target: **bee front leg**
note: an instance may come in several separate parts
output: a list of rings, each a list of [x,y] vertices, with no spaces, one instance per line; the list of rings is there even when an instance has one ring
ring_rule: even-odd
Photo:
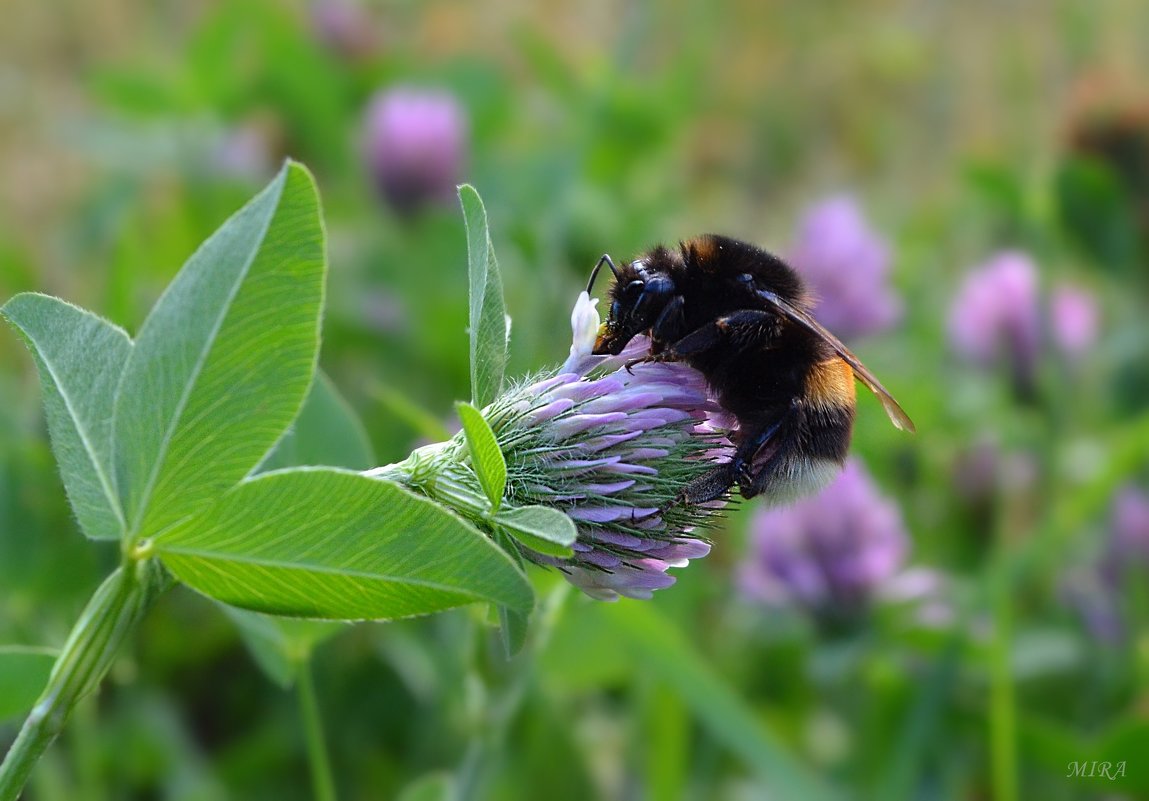
[[[672,342],[680,337],[684,322],[683,310],[685,302],[683,295],[676,295],[666,305],[650,328],[650,347],[646,356],[629,360],[623,365],[629,373],[634,366],[645,363],[675,361],[666,348],[668,342]]]
[[[677,341],[681,338],[685,324],[684,314],[685,298],[681,295],[676,295],[664,307],[651,327],[651,353],[657,355],[665,351],[667,344]]]
[[[698,354],[722,344],[732,344],[739,346],[763,343],[773,338],[778,321],[777,317],[773,312],[751,309],[745,309],[723,316],[703,325],[679,339],[665,349],[666,360],[677,361]]]

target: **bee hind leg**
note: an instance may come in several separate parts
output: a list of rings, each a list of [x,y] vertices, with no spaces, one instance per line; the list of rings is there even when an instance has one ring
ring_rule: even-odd
[[[686,484],[680,492],[672,506],[680,504],[693,505],[698,505],[718,499],[725,495],[736,482],[735,476],[730,463],[724,463]]]
[[[731,461],[721,464],[685,485],[678,495],[674,504],[683,503],[690,505],[697,505],[720,498],[737,483],[742,497],[749,498],[760,493],[761,489],[754,489],[762,471],[754,473],[752,463],[769,445],[782,425],[782,420],[763,428],[753,436],[743,440]],[[778,451],[775,445],[771,453]],[[768,454],[766,459],[772,459],[772,455]]]

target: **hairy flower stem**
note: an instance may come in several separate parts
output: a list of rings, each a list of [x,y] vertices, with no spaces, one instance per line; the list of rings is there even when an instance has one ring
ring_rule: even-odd
[[[168,581],[154,559],[129,560],[109,576],[94,594],[69,636],[54,666],[46,687],[24,724],[0,766],[0,801],[15,801],[22,791],[35,764],[59,734],[76,704],[96,688],[110,668],[123,643]]]

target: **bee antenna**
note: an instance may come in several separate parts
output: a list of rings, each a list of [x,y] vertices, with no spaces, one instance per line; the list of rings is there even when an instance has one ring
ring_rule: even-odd
[[[587,294],[589,295],[598,274],[604,262],[609,268],[617,280],[619,273],[609,254],[603,254],[591,273],[586,290]]]

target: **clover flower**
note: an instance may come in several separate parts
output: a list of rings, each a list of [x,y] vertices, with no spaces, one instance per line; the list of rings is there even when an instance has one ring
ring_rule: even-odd
[[[1128,485],[1119,490],[1113,500],[1110,514],[1109,535],[1103,555],[1094,563],[1073,568],[1062,580],[1061,591],[1063,600],[1080,615],[1088,631],[1099,641],[1110,644],[1122,643],[1128,633],[1124,596],[1129,588],[1149,575],[1149,494],[1134,486]]]
[[[790,259],[800,273],[809,281],[816,298],[815,314],[819,321],[845,339],[881,332],[894,326],[902,315],[902,303],[889,286],[890,253],[887,243],[870,227],[857,203],[849,196],[835,196],[812,206],[806,213],[799,226],[798,240],[790,254]]]
[[[876,596],[887,594],[903,600],[928,592],[928,577],[923,572],[903,571],[910,542],[899,509],[893,501],[882,496],[860,463],[850,458],[841,473],[822,493],[783,508],[761,508],[752,517],[750,552],[740,574],[740,586],[747,598],[773,605],[798,605],[826,623],[855,619]]]
[[[309,6],[309,14],[311,29],[317,40],[337,55],[353,61],[368,59],[378,49],[379,39],[375,22],[365,5],[359,0],[312,0]]]
[[[1086,290],[1069,284],[1061,284],[1053,288],[1050,299],[1050,335],[1055,345],[1069,360],[1078,360],[1088,352],[1096,340],[1098,332],[1099,318],[1096,298]]]
[[[1027,254],[1017,251],[1005,251],[997,254],[968,275],[952,302],[949,319],[949,334],[951,343],[957,353],[972,362],[986,366],[1003,356],[1008,358],[1012,367],[1021,375],[1031,375],[1040,342],[1040,321],[1037,270],[1035,264]]]
[[[954,351],[968,361],[986,368],[1005,360],[1011,371],[1019,394],[1024,398],[1032,394],[1038,359],[1052,349],[1069,362],[1079,361],[1096,340],[1099,325],[1096,298],[1086,290],[1064,283],[1054,285],[1047,299],[1040,292],[1037,266],[1028,254],[1018,251],[1001,251],[969,273],[952,301],[948,323],[949,340]]]
[[[399,214],[412,214],[428,204],[450,202],[462,177],[468,149],[468,125],[465,111],[453,95],[445,92],[398,88],[377,94],[368,107],[365,124],[365,155],[368,168],[380,194]]]
[[[646,352],[650,342],[639,336],[618,356],[597,356],[590,354],[600,318],[594,304],[584,291],[572,312],[573,341],[569,358],[557,371],[541,374],[508,389],[482,412],[495,434],[507,464],[508,480],[504,504],[511,507],[543,505],[561,510],[575,522],[578,533],[571,557],[554,557],[517,544],[522,556],[538,564],[557,568],[588,595],[605,601],[624,596],[643,599],[676,581],[667,571],[707,555],[710,543],[692,532],[711,525],[722,504],[686,505],[676,501],[684,485],[712,468],[716,460],[729,459],[733,448],[722,431],[727,422],[700,373],[682,364],[652,363],[623,366]],[[371,472],[414,487],[484,526],[482,491],[469,462],[463,434],[418,450],[403,464]]]

